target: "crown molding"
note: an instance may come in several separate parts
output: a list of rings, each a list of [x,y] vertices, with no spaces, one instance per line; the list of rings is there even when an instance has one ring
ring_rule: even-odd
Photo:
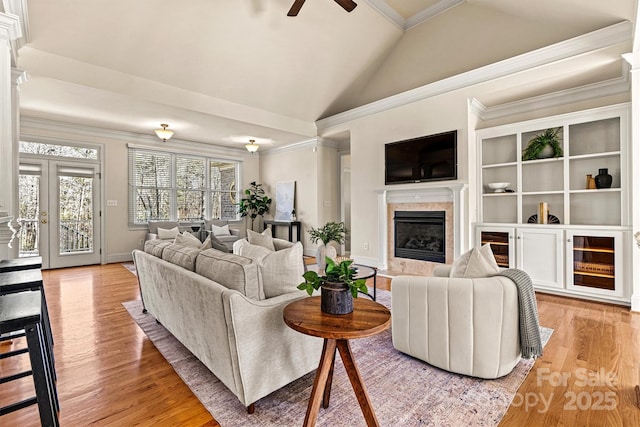
[[[425,9],[417,13],[406,20],[404,24],[404,29],[405,31],[414,27],[426,21],[443,12],[464,2],[466,0],[441,0],[441,1],[428,8]]]
[[[627,72],[623,77],[609,80],[602,82],[591,84],[512,102],[489,107],[487,107],[478,100],[473,98],[470,105],[472,112],[482,120],[492,120],[528,112],[534,110],[551,108],[591,99],[623,93],[628,93],[631,87]]]
[[[363,0],[370,6],[381,15],[398,28],[404,31],[405,27],[405,19],[396,12],[392,7],[387,4],[385,0]]]
[[[11,41],[15,40],[22,36],[22,33],[20,25],[20,20],[18,16],[10,13],[0,13],[0,40],[4,40]]]
[[[244,148],[235,148],[198,142],[183,140],[174,137],[168,143],[162,143],[156,136],[96,127],[46,119],[21,116],[21,137],[42,139],[42,135],[33,132],[32,130],[37,130],[61,132],[80,137],[90,137],[103,139],[107,138],[124,141],[134,146],[166,151],[196,153],[221,156],[237,159],[246,157],[250,155]],[[65,136],[55,136],[49,139],[64,142],[79,142],[76,138]]]
[[[308,148],[314,148],[322,144],[317,137],[306,140],[286,145],[286,146],[268,149],[266,149],[261,153],[266,156],[274,154],[278,154],[284,152],[293,151]]]
[[[405,19],[399,14],[384,0],[363,0],[367,3],[375,10],[398,28],[405,31],[430,19],[440,13],[465,1],[466,0],[442,0],[432,6],[418,12],[410,17]]]
[[[530,69],[550,64],[558,61],[605,48],[631,39],[633,35],[633,26],[628,20],[614,25],[523,54],[438,81],[373,102],[320,120],[316,122],[319,133],[335,126],[432,97],[486,82]]]
[[[28,80],[28,74],[26,71],[16,68],[11,67],[11,72],[12,80],[12,85],[18,86],[24,83]]]
[[[5,12],[11,14],[18,16],[23,37],[21,37],[18,43],[18,48],[22,47],[26,43],[31,41],[28,9],[27,4],[27,0],[3,0],[3,4]]]

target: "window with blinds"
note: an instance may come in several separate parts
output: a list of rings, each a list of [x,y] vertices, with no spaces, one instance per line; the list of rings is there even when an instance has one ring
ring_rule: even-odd
[[[160,152],[129,147],[129,189],[130,194],[129,215],[131,225],[142,225],[151,220],[168,220],[189,221],[207,219],[237,219],[237,196],[236,183],[239,163],[174,153]]]

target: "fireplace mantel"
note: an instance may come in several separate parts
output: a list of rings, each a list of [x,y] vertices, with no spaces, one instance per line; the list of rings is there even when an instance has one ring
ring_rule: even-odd
[[[404,185],[398,188],[394,186],[388,186],[376,191],[378,195],[378,214],[380,219],[378,232],[380,247],[380,252],[378,256],[378,264],[383,270],[388,268],[388,221],[387,206],[391,204],[412,203],[427,203],[452,202],[454,211],[453,238],[453,254],[455,259],[460,255],[463,241],[463,232],[462,223],[464,216],[464,192],[467,187],[466,183],[455,182],[451,183],[441,182],[437,183]]]

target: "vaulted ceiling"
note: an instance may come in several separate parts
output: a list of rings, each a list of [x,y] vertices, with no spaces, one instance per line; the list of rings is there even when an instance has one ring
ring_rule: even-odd
[[[179,139],[238,147],[252,137],[275,148],[316,136],[315,120],[615,24],[635,20],[637,0],[356,0],[358,6],[349,14],[332,0],[307,0],[297,17],[286,17],[293,0],[191,0],[185,3],[166,0],[63,0],[4,0],[4,9],[10,11],[17,1],[27,5],[25,44],[18,52],[18,66],[27,71],[29,78],[21,87],[21,114],[150,135],[162,123],[169,123]],[[546,80],[554,90],[619,76],[622,71],[620,54],[631,49],[631,34],[628,41],[598,54],[584,67],[585,75]],[[534,89],[525,85],[488,100],[495,103],[548,90],[540,83]]]

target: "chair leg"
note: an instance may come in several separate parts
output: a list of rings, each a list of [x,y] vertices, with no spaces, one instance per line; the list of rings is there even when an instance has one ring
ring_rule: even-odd
[[[41,425],[48,427],[58,427],[59,425],[57,413],[54,394],[52,390],[55,386],[53,379],[48,371],[46,358],[44,355],[46,343],[41,340],[42,334],[40,330],[40,323],[27,325],[25,329],[30,358],[37,401],[40,415]]]

